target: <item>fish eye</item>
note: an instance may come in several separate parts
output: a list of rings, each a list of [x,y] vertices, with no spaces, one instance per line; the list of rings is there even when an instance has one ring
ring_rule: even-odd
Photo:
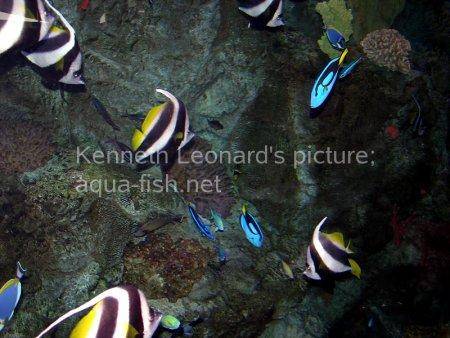
[[[73,73],[73,75],[76,79],[77,78],[81,76],[81,71],[77,71]]]

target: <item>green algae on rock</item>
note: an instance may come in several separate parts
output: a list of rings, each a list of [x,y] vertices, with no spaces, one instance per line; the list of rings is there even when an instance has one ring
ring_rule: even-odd
[[[354,37],[356,42],[360,41],[369,33],[373,31],[385,28],[390,28],[398,14],[403,10],[406,0],[388,0],[378,1],[356,0],[349,0],[349,5],[352,10],[354,18],[353,25]]]

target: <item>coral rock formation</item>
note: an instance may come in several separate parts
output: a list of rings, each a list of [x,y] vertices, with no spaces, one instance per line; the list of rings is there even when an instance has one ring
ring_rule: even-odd
[[[221,216],[226,217],[230,216],[230,211],[236,200],[233,195],[231,179],[227,174],[224,166],[218,161],[207,161],[204,157],[202,161],[193,158],[193,153],[205,156],[211,150],[211,146],[204,140],[197,138],[192,146],[183,153],[178,161],[172,167],[168,173],[168,177],[175,180],[179,190],[187,201],[194,203],[198,212],[203,215],[209,215],[210,208],[218,212]],[[217,187],[215,186],[203,189],[202,185],[208,182],[217,182]]]
[[[393,71],[399,71],[406,74],[410,72],[411,66],[408,55],[411,50],[410,42],[403,37],[397,30],[391,29],[381,29],[368,34],[361,43],[364,50],[369,59],[378,65],[386,67]]]
[[[212,254],[210,250],[203,248],[198,241],[189,239],[173,240],[168,234],[151,234],[149,237],[149,244],[137,246],[128,250],[125,254],[125,266],[124,279],[129,283],[140,286],[147,296],[151,298],[159,298],[166,297],[171,300],[175,300],[181,297],[188,295],[194,284],[200,280],[205,273],[205,270]]]
[[[26,121],[16,122],[0,119],[0,172],[8,175],[12,175],[34,170],[44,165],[50,158],[54,151],[49,132],[43,127],[34,123]]]

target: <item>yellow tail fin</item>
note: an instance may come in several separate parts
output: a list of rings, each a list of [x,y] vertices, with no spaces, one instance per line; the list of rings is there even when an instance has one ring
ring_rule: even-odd
[[[246,206],[247,205],[243,204],[242,209],[242,213],[245,214],[247,210]]]
[[[359,265],[353,259],[349,259],[349,261],[351,268],[351,273],[356,276],[356,277],[360,279],[361,277],[361,269]]]
[[[342,53],[339,59],[339,65],[341,66],[343,63],[349,51],[347,50],[349,49],[345,49]]]

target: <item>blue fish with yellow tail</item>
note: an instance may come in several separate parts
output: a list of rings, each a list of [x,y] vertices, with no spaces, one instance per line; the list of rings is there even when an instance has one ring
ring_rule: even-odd
[[[342,53],[340,57],[335,58],[331,60],[320,74],[316,80],[312,89],[311,96],[310,115],[311,119],[317,117],[320,113],[325,104],[330,97],[333,91],[340,73],[340,70],[346,57],[348,53],[348,49],[345,49]]]
[[[256,247],[262,247],[264,238],[262,231],[258,223],[254,217],[248,212],[246,207],[244,204],[242,208],[242,213],[240,217],[240,223],[243,230],[249,242]]]
[[[0,290],[0,333],[4,328],[6,322],[10,320],[14,314],[16,308],[21,296],[21,280],[23,277],[26,270],[21,266],[20,262],[17,262],[16,278],[11,279],[6,282]]]
[[[191,217],[194,223],[202,235],[212,241],[216,240],[214,235],[211,231],[209,225],[204,221],[203,220],[199,214],[197,213],[192,204],[188,206],[188,210]]]

